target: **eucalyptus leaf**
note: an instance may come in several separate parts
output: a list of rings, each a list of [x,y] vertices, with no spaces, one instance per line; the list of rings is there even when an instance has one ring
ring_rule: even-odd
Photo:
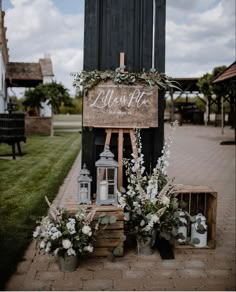
[[[189,217],[191,222],[193,223],[196,222],[196,216],[191,216]]]
[[[199,224],[197,226],[197,232],[201,234],[204,234],[206,232],[206,228],[203,226],[205,225]]]
[[[123,234],[120,238],[120,239],[123,243],[126,239],[126,236],[124,235]]]
[[[99,222],[103,225],[105,225],[109,224],[109,219],[106,215],[106,217],[102,217],[101,222]]]
[[[106,213],[103,213],[99,214],[99,217],[101,218],[106,216]]]
[[[113,255],[116,256],[121,256],[123,253],[123,247],[119,246],[120,247],[116,247],[113,251]]]
[[[191,243],[195,245],[200,243],[200,240],[197,238],[193,238],[191,242]]]
[[[115,216],[111,216],[109,219],[109,223],[112,224],[116,223],[117,219]]]

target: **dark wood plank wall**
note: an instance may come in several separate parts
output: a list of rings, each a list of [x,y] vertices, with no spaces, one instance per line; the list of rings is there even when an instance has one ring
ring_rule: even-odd
[[[130,72],[140,72],[144,69],[149,70],[152,64],[152,37],[153,15],[153,0],[85,0],[85,20],[84,43],[84,70],[97,70],[116,69],[119,65],[119,52],[125,52],[125,61],[126,69]],[[159,93],[159,127],[157,128],[142,130],[143,152],[145,156],[146,167],[148,170],[154,166],[158,157],[160,156],[163,145],[164,131],[164,93]],[[86,163],[88,168],[95,179],[95,169],[94,165],[105,142],[105,130],[96,128],[93,129],[83,128],[82,143],[82,161]],[[165,72],[165,18],[166,0],[156,0],[156,4],[155,67],[160,72]],[[124,145],[125,151],[124,156],[130,155],[130,144],[127,137],[125,137]],[[113,152],[116,154],[117,137],[113,137],[111,143]],[[95,184],[93,183],[92,189],[95,193]]]

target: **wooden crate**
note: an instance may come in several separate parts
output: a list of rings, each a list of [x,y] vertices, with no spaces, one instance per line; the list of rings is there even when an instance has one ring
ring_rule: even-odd
[[[203,186],[181,185],[176,185],[176,189],[175,193],[177,197],[179,202],[184,201],[186,204],[185,210],[192,216],[201,213],[206,217],[208,229],[207,247],[203,248],[215,248],[216,244],[216,222],[217,200],[217,193],[211,188],[207,186]],[[178,245],[175,247],[182,248],[198,248],[190,245]],[[190,227],[189,230],[190,232]]]
[[[119,247],[123,247],[124,243],[122,239],[124,236],[124,214],[123,209],[110,205],[103,206],[99,206],[92,204],[87,206],[88,213],[89,211],[97,209],[94,217],[94,221],[93,225],[95,226],[100,214],[104,213],[108,216],[115,216],[117,219],[116,223],[108,225],[105,229],[98,233],[97,239],[94,244],[94,251],[92,255],[97,256],[105,256],[109,255],[110,251],[109,250],[113,248]],[[67,202],[66,209],[71,213],[76,213],[78,209],[79,205],[77,204],[68,204]],[[116,255],[117,256],[123,256],[123,251]],[[103,225],[100,226],[103,227]]]

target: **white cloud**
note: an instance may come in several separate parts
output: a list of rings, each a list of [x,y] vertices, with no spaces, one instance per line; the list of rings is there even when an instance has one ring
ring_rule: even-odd
[[[235,59],[235,0],[230,0],[222,1],[204,0],[204,6],[202,1],[189,1],[194,5],[192,10],[189,3],[185,8],[186,12],[182,9],[185,1],[177,0],[175,1],[167,1],[167,26],[166,30],[167,34],[166,41],[166,71],[168,75],[185,77],[192,76],[199,76],[211,71],[214,67],[222,65],[230,65]],[[179,13],[178,4],[181,8],[180,12],[183,17],[185,13],[185,19],[180,19],[179,15],[174,16],[174,11]],[[173,8],[173,2],[176,4]]]
[[[11,0],[13,8],[6,11],[5,24],[7,27],[7,32],[10,61],[14,61],[37,62],[39,58],[43,57],[45,53],[50,54],[53,64],[55,79],[62,82],[65,86],[73,91],[72,82],[69,73],[82,70],[83,56],[82,52],[83,42],[83,24],[84,18],[83,14],[62,14],[51,0]]]
[[[167,0],[166,31],[166,71],[168,75],[175,77],[199,76],[211,71],[214,67],[222,65],[228,65],[235,60],[235,0]],[[44,53],[49,53],[52,59],[55,76],[56,80],[62,83],[74,93],[72,85],[73,79],[70,75],[71,72],[77,72],[82,69],[83,59],[83,23],[84,17],[83,13],[64,14],[56,6],[58,0],[11,0],[13,8],[6,10],[5,23],[7,30],[8,46],[10,50],[10,61],[14,61],[37,62],[39,58],[43,57]]]

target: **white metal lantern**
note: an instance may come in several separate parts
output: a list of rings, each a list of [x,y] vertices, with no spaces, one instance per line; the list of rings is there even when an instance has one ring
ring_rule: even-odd
[[[207,227],[206,220],[205,216],[200,213],[196,215],[196,222],[191,224],[191,241],[194,242],[194,239],[198,239],[200,241],[197,244],[193,243],[195,247],[206,247],[207,245]]]
[[[100,154],[100,158],[97,162],[96,160],[95,166],[97,167],[97,189],[96,204],[99,205],[117,205],[117,176],[118,162],[113,159],[114,158],[114,154],[109,150],[109,145],[105,145],[104,151]]]
[[[91,185],[92,179],[91,179],[89,170],[86,169],[86,165],[84,163],[82,170],[81,168],[80,174],[77,180],[78,182],[78,204],[91,204]]]

